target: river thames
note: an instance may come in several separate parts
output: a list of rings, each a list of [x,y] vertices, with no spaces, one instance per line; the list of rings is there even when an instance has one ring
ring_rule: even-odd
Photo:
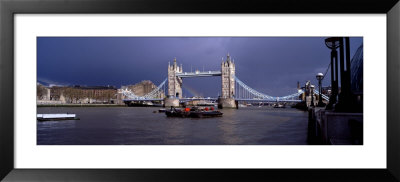
[[[161,108],[153,107],[37,107],[38,114],[57,113],[76,113],[80,120],[53,121],[41,122],[37,122],[37,144],[40,145],[307,145],[307,130],[308,116],[306,112],[291,108],[272,108],[268,106],[259,107],[253,106],[239,109],[222,109],[223,116],[215,118],[170,118],[166,117],[165,113],[153,113]]]

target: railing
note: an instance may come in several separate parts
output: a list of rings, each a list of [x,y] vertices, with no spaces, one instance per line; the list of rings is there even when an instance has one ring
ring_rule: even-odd
[[[214,76],[220,76],[222,75],[221,71],[202,71],[204,72],[198,71],[194,71],[196,72],[190,72],[176,73],[176,76],[184,78],[185,77],[197,77]]]

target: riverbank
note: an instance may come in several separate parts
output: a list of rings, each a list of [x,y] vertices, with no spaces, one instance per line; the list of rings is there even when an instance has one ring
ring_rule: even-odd
[[[112,104],[39,104],[41,105],[37,105],[37,107],[126,107],[126,105]]]

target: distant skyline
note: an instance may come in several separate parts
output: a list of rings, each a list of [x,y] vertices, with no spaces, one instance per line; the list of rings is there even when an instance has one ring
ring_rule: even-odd
[[[247,85],[260,92],[273,96],[283,96],[296,92],[297,80],[302,85],[308,80],[317,85],[315,75],[320,72],[324,73],[330,62],[330,51],[324,44],[325,37],[37,37],[37,78],[39,83],[62,85],[85,85],[89,86],[110,85],[120,88],[121,85],[128,85],[135,84],[143,80],[150,80],[158,86],[167,76],[167,66],[175,57],[179,65],[183,64],[183,71],[188,72],[196,70],[220,70],[222,59],[226,59],[228,52],[236,63],[236,76]],[[207,77],[205,78],[184,78],[183,83],[183,95],[189,97],[196,95],[215,97],[221,92],[221,77]],[[363,37],[352,37],[350,41],[351,58],[357,49],[363,42]],[[323,83],[324,87],[330,85],[330,71]]]

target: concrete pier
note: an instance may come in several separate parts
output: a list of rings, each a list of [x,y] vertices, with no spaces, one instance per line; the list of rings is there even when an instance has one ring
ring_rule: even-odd
[[[164,101],[164,107],[172,107],[170,106],[175,107],[179,107],[179,98],[165,98]]]
[[[218,108],[235,108],[236,110],[237,106],[237,103],[236,103],[234,98],[219,98],[218,101]]]

